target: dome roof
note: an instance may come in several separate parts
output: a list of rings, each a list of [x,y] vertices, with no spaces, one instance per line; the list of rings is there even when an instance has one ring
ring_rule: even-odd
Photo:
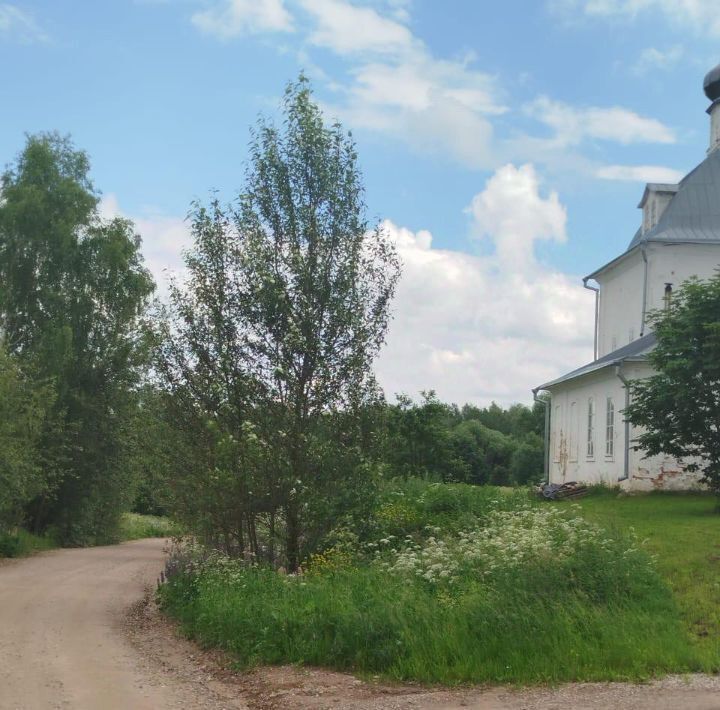
[[[704,79],[703,85],[704,91],[708,99],[714,102],[720,98],[720,64],[708,72]]]

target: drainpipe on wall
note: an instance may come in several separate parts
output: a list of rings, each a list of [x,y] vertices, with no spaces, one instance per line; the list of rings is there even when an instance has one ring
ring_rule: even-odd
[[[648,270],[648,261],[646,251],[646,246],[644,243],[641,247],[641,252],[644,263],[643,291],[642,310],[642,317],[640,331],[640,338],[645,334],[645,325],[647,306],[647,292]]]
[[[624,416],[624,430],[625,436],[624,459],[624,467],[623,476],[617,480],[621,481],[628,480],[629,476],[630,435],[630,421]],[[615,364],[615,373],[622,383],[625,389],[625,411],[628,407],[630,402],[630,389],[628,381],[622,373],[622,361]]]
[[[539,398],[537,389],[532,389],[534,402],[541,402],[544,407],[545,419],[544,426],[544,448],[543,465],[545,482],[549,483],[549,458],[550,414],[549,400]]]
[[[595,314],[594,337],[594,354],[593,359],[598,360],[598,332],[599,310],[599,289],[600,288],[588,285],[589,276],[582,279],[584,288],[595,292]]]

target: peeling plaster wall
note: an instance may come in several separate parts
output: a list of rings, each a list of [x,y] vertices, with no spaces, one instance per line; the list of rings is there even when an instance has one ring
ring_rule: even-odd
[[[630,477],[624,486],[630,490],[641,491],[664,490],[689,490],[705,487],[700,482],[701,474],[687,471],[683,465],[674,458],[663,455],[659,455],[646,458],[643,452],[631,449],[629,460]],[[626,363],[624,367],[625,376],[629,379],[641,379],[649,376],[654,372],[648,363]],[[630,426],[630,433],[631,443],[641,432],[640,428]]]
[[[551,401],[549,470],[551,483],[577,481],[589,484],[621,485],[624,489],[641,491],[662,490],[686,490],[700,487],[700,474],[687,472],[674,458],[663,456],[643,457],[642,451],[629,450],[628,478],[624,481],[625,450],[627,443],[625,437],[625,425],[622,411],[625,405],[625,390],[613,367],[608,368],[551,388]],[[608,397],[612,398],[615,408],[612,455],[606,455],[606,418]],[[624,363],[623,373],[628,380],[646,378],[653,372],[647,363]],[[592,456],[588,455],[588,402],[591,397],[595,404]],[[630,426],[630,442],[639,434],[639,429]]]
[[[550,482],[581,481],[587,483],[602,483],[614,486],[622,476],[624,467],[622,410],[625,396],[622,384],[614,375],[611,368],[554,387],[551,392],[550,445]],[[606,418],[608,397],[612,398],[615,408],[615,420],[612,455],[606,455]],[[594,403],[593,441],[592,455],[588,455],[588,403],[591,397]]]

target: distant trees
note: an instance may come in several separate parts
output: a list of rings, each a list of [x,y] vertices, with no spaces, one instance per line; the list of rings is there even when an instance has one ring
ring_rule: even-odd
[[[664,453],[684,461],[689,471],[702,471],[705,482],[720,496],[720,273],[708,281],[689,280],[675,293],[665,309],[651,313],[650,321],[658,343],[648,357],[657,373],[649,378],[632,382],[630,406],[625,410],[625,415],[633,425],[644,428],[637,438],[638,447],[649,455]]]
[[[544,425],[543,413],[539,407],[529,408],[517,403],[506,410],[494,403],[484,409],[468,404],[461,409],[441,402],[433,391],[422,392],[420,402],[415,402],[405,395],[399,396],[395,405],[388,405],[386,421],[387,433],[385,458],[392,476],[420,476],[448,482],[506,485],[536,482],[543,476],[543,440],[541,435]]]
[[[30,136],[18,160],[0,177],[0,327],[10,356],[41,381],[51,383],[53,394],[44,401],[49,413],[39,444],[43,452],[45,484],[25,511],[37,531],[52,527],[64,543],[85,543],[112,538],[120,510],[130,490],[123,466],[123,431],[133,404],[141,367],[147,359],[139,322],[155,284],[141,262],[140,239],[125,219],[102,220],[98,213],[98,197],[89,178],[88,156],[56,133]]]
[[[370,367],[384,339],[391,301],[399,271],[394,248],[380,229],[367,223],[355,145],[339,124],[326,126],[305,78],[288,86],[283,105],[283,129],[261,119],[253,133],[245,189],[233,206],[223,207],[215,200],[207,207],[196,205],[192,217],[194,245],[187,257],[188,287],[172,289],[170,317],[162,335],[159,368],[175,401],[182,404],[181,425],[203,453],[199,470],[181,476],[174,486],[179,497],[193,503],[181,507],[194,522],[199,504],[228,543],[261,554],[256,528],[260,523],[280,549],[290,571],[298,567],[306,544],[363,500],[362,488],[370,483],[372,451],[365,413],[380,397]]]

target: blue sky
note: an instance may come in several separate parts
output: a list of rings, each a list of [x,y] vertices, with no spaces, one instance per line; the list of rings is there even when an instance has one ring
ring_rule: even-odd
[[[580,288],[578,278],[623,251],[640,222],[636,205],[647,180],[675,181],[703,158],[709,133],[701,78],[720,58],[716,51],[720,30],[715,3],[705,0],[507,0],[501,4],[474,0],[172,0],[42,2],[0,2],[0,61],[6,70],[1,90],[0,157],[7,164],[22,147],[24,133],[54,129],[69,134],[91,157],[95,182],[106,196],[105,209],[135,218],[153,271],[175,266],[188,234],[182,220],[191,200],[215,188],[228,197],[241,187],[249,128],[259,113],[274,114],[285,83],[305,69],[327,114],[354,131],[364,171],[370,215],[386,221],[407,266],[387,347],[378,369],[388,393],[433,388],[452,401],[527,401],[529,387],[589,360],[592,337],[591,295]]]

